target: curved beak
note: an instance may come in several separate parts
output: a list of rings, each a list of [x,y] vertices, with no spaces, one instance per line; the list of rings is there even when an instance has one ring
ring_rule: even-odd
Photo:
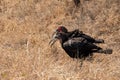
[[[49,44],[51,47],[57,40],[57,32],[54,32],[50,41]]]
[[[49,43],[50,47],[51,46],[58,40],[56,39],[51,39]]]

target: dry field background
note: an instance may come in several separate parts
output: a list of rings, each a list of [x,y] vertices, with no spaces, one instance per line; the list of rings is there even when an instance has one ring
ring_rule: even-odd
[[[77,8],[76,9],[72,0],[0,0],[0,80],[120,80],[120,0],[81,0],[81,5]],[[101,54],[94,54],[93,59],[94,60],[90,61],[85,60],[81,69],[80,67],[79,69],[79,65],[76,60],[71,59],[61,48],[61,47],[58,41],[52,48],[48,45],[52,32],[60,25],[64,25],[65,26],[70,30],[77,29],[75,28],[82,30],[83,32],[96,38],[104,39],[105,40],[105,44],[98,44],[103,48],[109,48],[113,49],[113,54],[109,55]]]

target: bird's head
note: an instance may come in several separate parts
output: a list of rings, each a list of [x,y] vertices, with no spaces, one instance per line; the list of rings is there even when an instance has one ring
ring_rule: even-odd
[[[63,32],[67,33],[68,32],[67,28],[64,27],[64,26],[60,26],[55,30],[58,32]]]
[[[62,41],[60,40],[62,40],[64,36],[63,37],[64,33],[64,32],[55,31],[52,36],[50,41],[49,44],[51,46],[58,40]]]

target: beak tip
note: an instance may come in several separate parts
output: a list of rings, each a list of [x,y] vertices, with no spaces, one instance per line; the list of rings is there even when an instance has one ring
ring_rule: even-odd
[[[49,43],[50,46],[52,47],[52,46],[56,41],[57,40],[56,37],[56,33],[58,32],[54,32],[52,36],[52,38]]]
[[[56,41],[56,39],[52,39],[49,43],[50,46],[52,47],[52,46]]]
[[[53,45],[53,41],[52,39],[49,43],[50,47]]]

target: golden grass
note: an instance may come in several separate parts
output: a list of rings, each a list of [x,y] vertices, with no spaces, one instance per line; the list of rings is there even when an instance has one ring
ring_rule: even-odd
[[[54,0],[1,0],[0,3],[0,80],[119,80],[120,78],[120,42],[120,1],[118,0],[100,0],[96,1],[96,0],[83,1],[81,6],[75,10],[74,3],[70,0],[58,0],[60,1]],[[70,30],[77,28],[83,31],[87,34],[92,36],[95,38],[101,38],[105,40],[105,44],[98,45],[104,48],[112,48],[113,50],[113,54],[109,55],[99,54],[95,54],[93,57],[93,61],[89,61],[85,60],[81,69],[79,66],[79,62],[78,64],[76,60],[71,59],[62,49],[58,41],[52,48],[48,45],[50,38],[50,37],[53,32],[59,25],[64,25]],[[83,7],[83,12],[82,10]]]

